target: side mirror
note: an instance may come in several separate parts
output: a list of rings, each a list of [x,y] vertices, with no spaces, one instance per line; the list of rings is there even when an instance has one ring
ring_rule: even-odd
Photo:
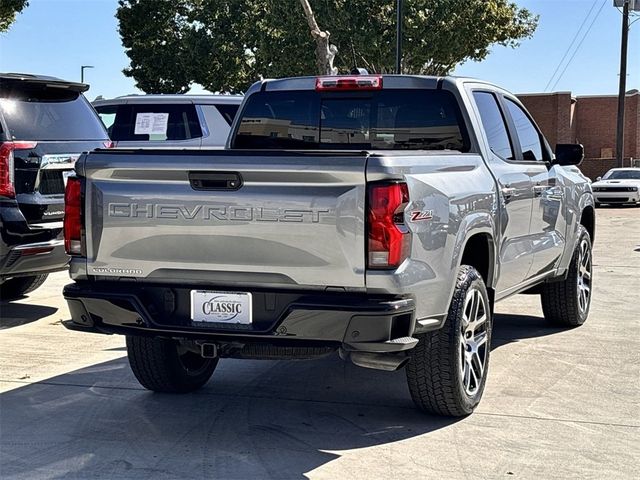
[[[599,176],[596,178],[596,181],[600,181],[602,178],[603,177]]]
[[[557,144],[555,151],[555,159],[553,163],[561,166],[578,165],[581,163],[584,158],[584,147],[580,144]]]

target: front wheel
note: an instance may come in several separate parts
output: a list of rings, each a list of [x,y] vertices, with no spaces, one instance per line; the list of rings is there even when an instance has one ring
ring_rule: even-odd
[[[463,265],[459,270],[455,289],[445,325],[439,330],[418,335],[419,343],[414,349],[406,370],[408,383],[412,398],[417,407],[426,412],[449,416],[463,416],[471,414],[480,401],[484,389],[488,371],[492,325],[492,314],[485,284],[479,272],[471,266]]]
[[[218,363],[218,358],[204,358],[198,353],[189,348],[188,344],[169,339],[132,336],[126,336],[126,343],[129,362],[132,370],[139,383],[145,388],[156,392],[171,393],[186,393],[199,389],[210,379]]]
[[[578,241],[574,251],[567,276],[563,281],[547,283],[542,286],[541,300],[544,317],[550,323],[555,325],[573,327],[581,325],[586,321],[589,312],[592,294],[593,271],[592,266],[592,246],[589,232],[581,225],[578,232]]]

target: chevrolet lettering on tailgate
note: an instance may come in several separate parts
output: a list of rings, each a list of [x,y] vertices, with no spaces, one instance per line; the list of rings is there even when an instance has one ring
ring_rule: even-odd
[[[190,206],[171,204],[160,204],[118,203],[109,203],[108,210],[108,215],[112,217],[135,218],[148,218],[194,220],[248,221],[283,222],[301,222],[319,223],[321,218],[330,214],[330,210],[310,209],[280,209],[257,207],[233,206],[216,206],[201,204]]]

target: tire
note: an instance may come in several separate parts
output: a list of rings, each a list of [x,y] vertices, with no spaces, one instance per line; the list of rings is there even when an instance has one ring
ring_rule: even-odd
[[[149,390],[165,393],[186,393],[194,391],[205,385],[212,375],[218,363],[218,359],[204,358],[197,353],[182,348],[180,342],[168,339],[131,336],[126,336],[126,343],[129,362],[134,375],[142,386]]]
[[[542,284],[541,302],[545,319],[553,325],[569,327],[575,327],[583,324],[587,319],[591,302],[593,273],[592,264],[592,246],[590,236],[584,227],[580,226],[578,233],[578,241],[573,254],[566,280]]]
[[[492,322],[492,314],[486,286],[479,272],[471,266],[463,265],[459,270],[453,297],[445,324],[441,329],[423,334],[416,335],[419,341],[406,368],[407,380],[412,398],[416,406],[424,412],[455,417],[470,415],[479,403],[485,386],[489,363]],[[470,318],[475,318],[478,322],[466,322]],[[474,305],[478,306],[474,315]]]
[[[40,274],[42,275],[37,275],[21,277],[15,277],[5,281],[0,286],[0,298],[3,300],[17,299],[33,291],[38,288],[44,283],[48,276],[48,274]]]

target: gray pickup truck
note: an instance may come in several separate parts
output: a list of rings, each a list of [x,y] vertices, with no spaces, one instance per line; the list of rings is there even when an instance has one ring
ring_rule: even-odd
[[[157,392],[189,392],[206,384],[221,358],[281,359],[312,358],[336,352],[360,366],[392,371],[404,366],[414,404],[424,411],[453,416],[471,414],[482,396],[488,372],[494,303],[516,293],[540,294],[545,318],[556,325],[578,326],[588,318],[592,287],[592,244],[595,229],[594,202],[589,182],[573,168],[584,157],[581,145],[558,145],[554,154],[531,117],[515,97],[501,88],[477,80],[445,77],[359,75],[265,80],[250,87],[235,119],[225,151],[101,150],[81,156],[66,191],[65,238],[73,283],[63,289],[73,318],[64,324],[72,330],[125,335],[131,369],[144,387]]]

